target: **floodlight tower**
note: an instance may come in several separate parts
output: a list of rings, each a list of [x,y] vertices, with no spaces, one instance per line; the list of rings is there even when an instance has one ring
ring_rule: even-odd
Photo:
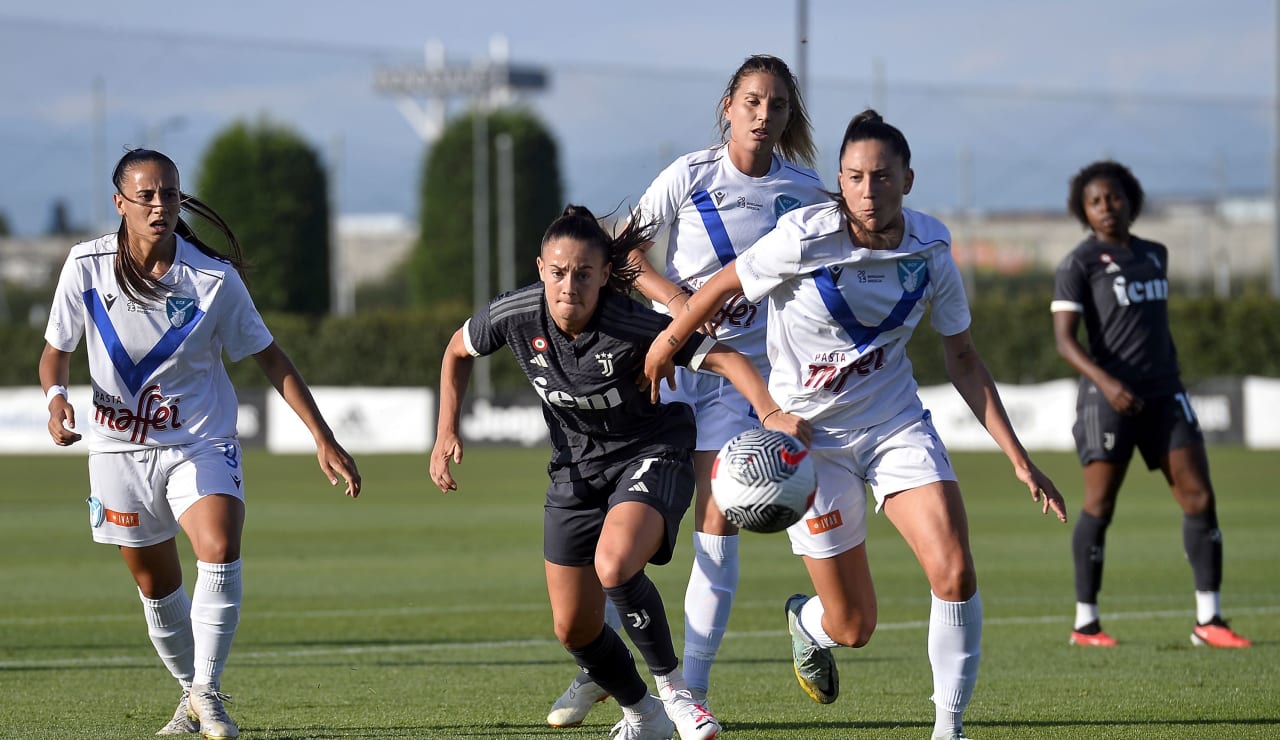
[[[449,100],[459,98],[470,101],[473,111],[473,304],[477,311],[487,304],[490,282],[489,149],[488,114],[493,110],[513,102],[517,92],[541,90],[547,86],[547,75],[541,68],[512,65],[509,60],[509,48],[504,36],[496,36],[491,39],[488,56],[469,65],[450,65],[446,62],[443,45],[434,39],[425,45],[425,66],[383,67],[375,71],[375,91],[395,97],[399,110],[427,145],[434,143],[443,132]],[[482,359],[475,369],[477,397],[489,398],[493,395],[488,363]],[[511,156],[511,146],[499,146],[499,155]],[[510,170],[507,162],[498,164],[500,173]],[[505,237],[513,230],[503,227],[499,232]],[[510,204],[503,204],[505,215],[510,215]],[[502,252],[514,251],[509,244]]]

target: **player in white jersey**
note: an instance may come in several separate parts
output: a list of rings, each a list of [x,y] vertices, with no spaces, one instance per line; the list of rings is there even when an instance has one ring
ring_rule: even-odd
[[[316,439],[319,466],[333,485],[345,478],[347,496],[358,497],[362,481],[353,458],[336,442],[302,377],[265,326],[242,280],[240,248],[228,226],[211,208],[181,191],[177,166],[160,152],[138,148],[125,154],[114,169],[115,205],[122,218],[119,232],[74,246],[64,265],[52,304],[39,371],[50,409],[48,429],[55,443],[64,447],[82,439],[78,430],[88,426],[90,522],[94,541],[117,545],[138,587],[151,642],[183,691],[175,715],[157,735],[201,733],[205,738],[235,738],[239,731],[224,709],[220,680],[238,624],[242,593],[240,549],[245,514],[241,452],[236,437],[237,400],[221,358],[224,351],[233,362],[251,355]],[[93,389],[93,409],[76,412],[66,395],[71,353],[85,337]],[[233,253],[225,257],[203,243],[180,217],[183,208],[206,219],[225,235]],[[175,535],[185,530],[197,560],[197,578],[190,598],[185,591]]]
[[[818,595],[790,597],[786,606],[795,672],[802,687],[816,702],[831,703],[838,695],[838,679],[831,647],[866,645],[876,626],[876,597],[867,558],[864,484],[913,550],[933,591],[927,644],[934,675],[935,738],[963,738],[962,714],[976,684],[982,613],[961,493],[944,447],[918,397],[905,345],[929,305],[932,326],[942,335],[949,379],[1007,456],[1034,499],[1066,521],[1064,502],[1052,482],[1035,467],[1012,429],[993,380],[970,338],[970,317],[960,275],[950,255],[950,233],[939,221],[901,206],[913,182],[908,143],[900,131],[869,109],[853,118],[841,142],[838,202],[801,209],[782,217],[777,227],[704,285],[651,348],[645,371],[651,383],[672,378],[668,359],[698,325],[714,313],[724,296],[742,291],[749,301],[769,297],[770,390],[783,408],[811,421],[814,427],[813,453],[820,488],[806,517],[788,530],[794,552],[802,556]]]
[[[706,280],[775,225],[779,216],[797,207],[830,199],[813,167],[814,148],[811,127],[796,80],[784,60],[766,54],[748,57],[731,76],[716,109],[722,139],[718,146],[680,156],[653,180],[636,207],[638,213],[662,224],[662,243],[652,252],[666,260],[659,270],[644,255],[654,243],[649,241],[632,255],[641,270],[635,286],[662,313],[674,311]],[[694,409],[698,433],[694,456],[697,500],[694,509],[694,560],[685,598],[684,674],[695,697],[706,700],[710,670],[725,633],[738,581],[738,528],[723,517],[710,495],[710,472],[717,451],[734,435],[760,425],[749,404],[722,376],[678,368],[677,391],[665,395],[663,401],[685,403]],[[766,316],[764,308],[737,295],[727,300],[709,323],[715,337],[751,359],[765,379],[770,374],[764,351]],[[607,696],[587,674],[580,672],[547,716],[550,725],[564,727],[580,724],[593,704]]]

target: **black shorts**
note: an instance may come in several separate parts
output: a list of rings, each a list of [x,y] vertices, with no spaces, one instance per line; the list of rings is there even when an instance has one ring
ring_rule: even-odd
[[[1090,381],[1081,377],[1073,434],[1082,466],[1095,461],[1128,464],[1136,445],[1149,469],[1156,470],[1170,451],[1203,442],[1203,434],[1191,406],[1189,396],[1183,388],[1174,393],[1143,398],[1143,410],[1135,416],[1123,416],[1111,406],[1102,392]]]
[[[544,559],[551,563],[567,566],[584,566],[592,564],[605,517],[611,507],[626,501],[638,501],[653,508],[664,516],[666,530],[664,540],[649,562],[655,565],[663,565],[671,561],[681,521],[692,501],[695,479],[691,453],[676,453],[617,464],[590,478],[549,484],[544,507]]]

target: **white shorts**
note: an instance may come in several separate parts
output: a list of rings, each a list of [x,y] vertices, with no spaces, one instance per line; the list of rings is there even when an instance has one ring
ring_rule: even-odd
[[[686,368],[676,367],[676,389],[672,391],[664,387],[664,401],[687,403],[694,411],[697,429],[696,451],[719,451],[724,444],[739,433],[760,427],[759,421],[751,405],[728,380],[717,374],[691,371]]]
[[[96,542],[131,547],[143,547],[160,543],[176,536],[180,528],[178,521],[188,508],[202,496],[214,494],[230,495],[243,501],[243,472],[240,447],[236,438],[218,438],[180,446],[154,447],[135,451],[91,453],[88,460],[91,494],[88,500],[93,538]]]
[[[957,480],[947,452],[931,421],[930,413],[915,404],[897,416],[875,427],[827,435],[843,446],[812,449],[818,486],[813,504],[803,519],[787,529],[794,553],[820,559],[829,558],[854,548],[866,540],[866,486],[870,486],[878,513],[888,496],[938,481]]]

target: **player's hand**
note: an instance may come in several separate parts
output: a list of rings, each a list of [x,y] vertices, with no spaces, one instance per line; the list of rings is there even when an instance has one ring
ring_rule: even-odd
[[[1042,503],[1042,514],[1048,514],[1051,508],[1061,522],[1067,522],[1067,516],[1065,508],[1065,501],[1053,482],[1029,460],[1026,468],[1019,467],[1015,468],[1016,476],[1025,483],[1030,491],[1033,501]]]
[[[322,440],[317,449],[317,456],[321,469],[329,480],[331,485],[337,485],[339,478],[345,481],[345,495],[352,498],[357,498],[361,491],[362,480],[355,461],[351,455],[340,445],[336,441],[328,440]]]
[[[660,384],[664,379],[671,390],[676,389],[675,370],[672,358],[676,349],[675,340],[669,333],[663,332],[654,340],[646,354],[644,372],[637,380],[637,385],[642,392],[648,389],[652,403],[657,403],[660,399]]]
[[[83,436],[75,431],[75,415],[74,408],[64,396],[55,396],[49,405],[50,417],[47,428],[55,444],[59,446],[68,446],[80,440]]]
[[[1143,398],[1137,396],[1122,382],[1114,380],[1100,387],[1111,406],[1119,413],[1126,416],[1136,415],[1142,411],[1143,405]]]
[[[461,439],[455,434],[445,434],[438,437],[430,456],[429,470],[432,482],[444,493],[458,489],[457,483],[451,474],[450,467],[451,462],[461,464],[463,457],[463,447]]]
[[[806,448],[811,445],[813,436],[812,425],[805,419],[790,413],[781,411],[769,415],[764,424],[764,428],[786,433],[800,440]]]

